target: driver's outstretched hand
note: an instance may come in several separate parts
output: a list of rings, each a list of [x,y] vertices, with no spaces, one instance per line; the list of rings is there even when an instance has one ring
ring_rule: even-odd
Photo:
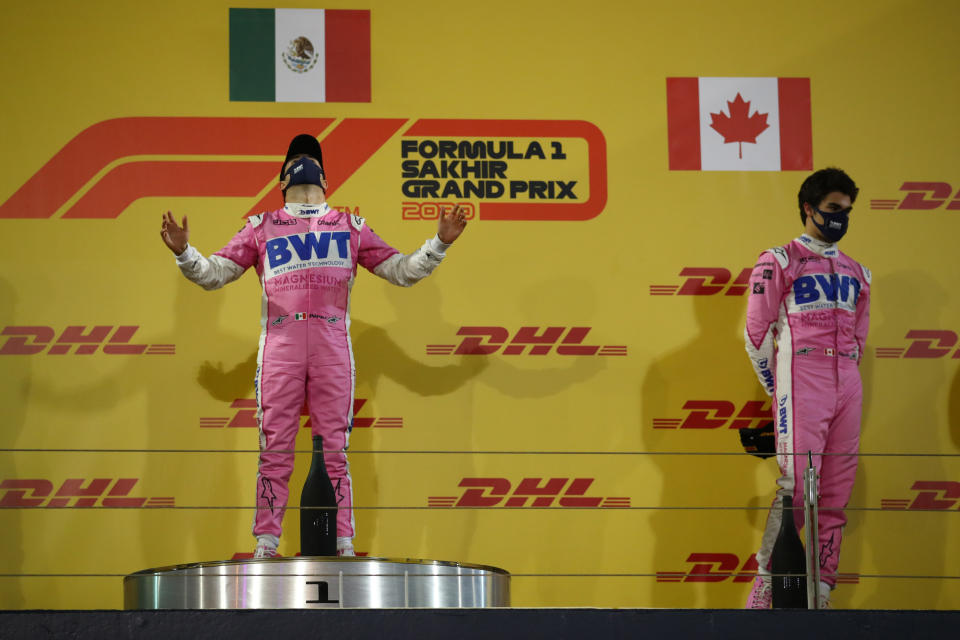
[[[459,205],[455,205],[452,209],[446,210],[441,208],[440,217],[438,223],[438,236],[441,242],[448,244],[453,243],[461,234],[465,228],[467,223],[464,210],[459,207]]]
[[[182,226],[178,225],[171,212],[168,211],[163,217],[160,235],[167,247],[176,255],[182,254],[186,249],[189,238],[189,229],[186,215],[182,220]]]

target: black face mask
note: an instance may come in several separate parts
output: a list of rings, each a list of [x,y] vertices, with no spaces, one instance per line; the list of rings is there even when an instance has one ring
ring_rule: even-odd
[[[322,187],[323,174],[319,166],[313,162],[310,158],[304,157],[294,162],[288,169],[285,174],[290,180],[287,187],[302,184],[312,184]]]
[[[814,217],[813,220],[814,224],[825,238],[825,239],[832,243],[838,242],[844,236],[847,231],[849,223],[849,215],[852,210],[852,207],[836,212],[824,212],[814,206],[814,211],[822,216],[824,221],[823,224],[818,223]]]

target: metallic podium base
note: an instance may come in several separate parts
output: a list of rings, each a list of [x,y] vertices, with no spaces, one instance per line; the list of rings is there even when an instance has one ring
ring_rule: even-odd
[[[409,607],[454,608],[508,607],[510,603],[510,573],[495,567],[429,560],[331,557],[295,557],[197,563],[144,570],[124,577],[124,609],[290,609],[335,608],[394,608]]]

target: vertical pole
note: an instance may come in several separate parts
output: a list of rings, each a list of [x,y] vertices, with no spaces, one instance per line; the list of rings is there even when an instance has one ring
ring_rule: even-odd
[[[819,605],[819,593],[820,573],[818,551],[819,546],[818,531],[817,478],[816,469],[813,464],[812,453],[808,451],[808,465],[804,475],[804,490],[805,536],[807,559],[807,589],[808,609],[817,609]]]

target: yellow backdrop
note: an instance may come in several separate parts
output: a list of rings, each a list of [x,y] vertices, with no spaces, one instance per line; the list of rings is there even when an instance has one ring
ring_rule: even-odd
[[[843,166],[862,187],[844,250],[873,269],[872,324],[863,364],[865,407],[861,458],[840,567],[845,576],[833,602],[853,608],[956,608],[958,581],[874,576],[960,576],[960,461],[960,311],[956,239],[960,226],[960,90],[956,81],[958,4],[950,2],[637,2],[330,2],[324,7],[370,9],[372,100],[367,103],[230,102],[228,8],[262,3],[234,2],[27,2],[5,8],[0,71],[0,227],[6,240],[0,284],[0,488],[1,513],[0,605],[4,608],[120,608],[122,575],[149,567],[221,559],[249,551],[257,438],[250,408],[258,333],[259,285],[251,274],[222,291],[206,293],[183,279],[157,233],[163,211],[191,217],[191,242],[208,255],[224,245],[250,210],[280,202],[270,181],[293,133],[306,130],[321,136],[335,204],[360,214],[392,245],[409,252],[435,231],[436,202],[469,202],[474,218],[435,275],[408,291],[361,272],[354,290],[352,317],[358,371],[356,425],[351,442],[359,552],[385,557],[417,557],[497,565],[512,572],[516,606],[739,607],[749,588],[749,572],[776,474],[773,460],[684,454],[737,452],[737,426],[760,424],[768,406],[741,346],[746,297],[736,280],[762,250],[799,234],[796,191],[806,172],[669,170],[667,78],[809,78],[813,166]],[[499,197],[418,192],[433,141],[513,143]],[[296,512],[289,512],[280,553],[298,551]],[[296,499],[309,463],[303,454],[290,486]],[[305,428],[297,448],[310,449]]]

